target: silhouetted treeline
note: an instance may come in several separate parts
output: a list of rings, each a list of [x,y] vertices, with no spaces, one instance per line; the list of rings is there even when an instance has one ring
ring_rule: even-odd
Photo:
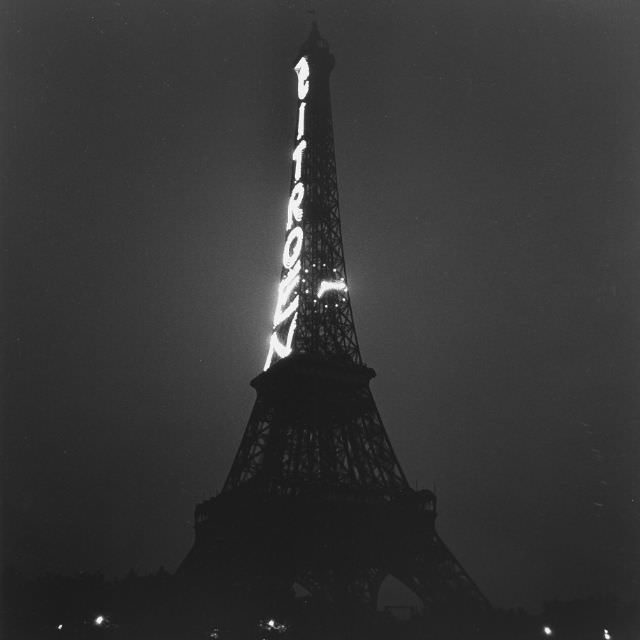
[[[366,610],[341,610],[320,606],[311,599],[299,599],[292,593],[258,601],[232,584],[221,592],[203,591],[179,581],[162,568],[152,575],[139,576],[132,570],[122,579],[107,580],[100,573],[71,576],[47,575],[27,580],[12,568],[3,571],[2,638],[19,640],[49,638],[178,639],[255,639],[276,640],[368,639],[501,640],[634,640],[640,636],[639,606],[606,597],[545,603],[541,614],[534,615],[522,610],[499,610],[473,618],[452,611],[442,616],[422,616],[414,612],[399,621],[391,611],[372,613]]]

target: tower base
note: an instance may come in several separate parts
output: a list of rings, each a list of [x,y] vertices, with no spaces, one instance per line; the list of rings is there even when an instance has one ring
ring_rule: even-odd
[[[435,532],[435,497],[431,492],[409,490],[393,495],[327,487],[308,487],[290,495],[273,495],[245,486],[222,494],[196,506],[196,542],[178,570],[178,576],[191,582],[218,590],[233,590],[271,601],[302,594],[314,603],[324,606],[376,609],[380,584],[390,575],[409,588],[423,602],[425,614],[453,611],[457,614],[489,609],[487,601]]]

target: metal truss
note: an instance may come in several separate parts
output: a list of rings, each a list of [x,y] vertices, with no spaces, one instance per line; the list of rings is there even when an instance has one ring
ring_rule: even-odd
[[[384,494],[408,490],[407,482],[392,448],[368,385],[374,371],[365,367],[302,354],[282,360],[252,382],[259,393],[223,491],[230,491],[246,483],[279,493],[290,493],[306,486],[347,487],[357,491],[366,490]]]
[[[321,295],[323,283],[347,283],[341,228],[329,85],[333,57],[315,28],[300,54],[308,57],[312,80],[307,99],[305,133],[307,149],[302,169],[302,179],[306,187],[303,218],[304,240],[301,256],[300,300],[292,355],[273,365],[275,384],[257,378],[258,397],[224,489],[228,491],[248,482],[260,483],[264,487],[285,492],[305,483],[364,488],[380,491],[394,491],[407,489],[406,480],[392,449],[368,385],[373,372],[363,367],[348,290],[332,289]],[[299,358],[306,356],[323,359],[320,374],[312,371],[319,361],[308,361],[310,368],[303,376],[304,384],[299,381]],[[346,385],[327,382],[327,375],[340,378],[342,367],[349,364],[356,368],[346,374],[358,382]],[[291,187],[296,183],[292,168]],[[272,375],[269,369],[262,378]]]

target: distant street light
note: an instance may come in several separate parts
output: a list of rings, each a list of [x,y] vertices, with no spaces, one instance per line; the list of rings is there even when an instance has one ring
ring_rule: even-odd
[[[544,626],[543,629],[544,634],[547,636],[551,636],[553,633],[552,629],[548,626]]]
[[[278,634],[282,634],[288,630],[288,628],[286,624],[278,622],[277,620],[273,618],[263,620],[259,621],[258,627],[263,630],[269,632],[274,632]]]
[[[104,616],[100,615],[99,615],[95,618],[94,623],[97,626],[101,626],[105,621],[105,620]]]

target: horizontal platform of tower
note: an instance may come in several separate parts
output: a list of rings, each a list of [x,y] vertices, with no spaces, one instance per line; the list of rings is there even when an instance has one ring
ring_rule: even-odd
[[[306,485],[286,495],[261,492],[249,484],[241,489],[221,494],[199,505],[196,510],[196,542],[191,553],[184,561],[182,570],[205,581],[216,575],[216,580],[228,585],[246,580],[266,590],[286,588],[298,583],[315,598],[328,603],[349,600],[366,605],[375,604],[378,583],[389,574],[416,572],[414,563],[434,534],[435,500],[430,492],[409,490],[400,497],[353,489]]]

